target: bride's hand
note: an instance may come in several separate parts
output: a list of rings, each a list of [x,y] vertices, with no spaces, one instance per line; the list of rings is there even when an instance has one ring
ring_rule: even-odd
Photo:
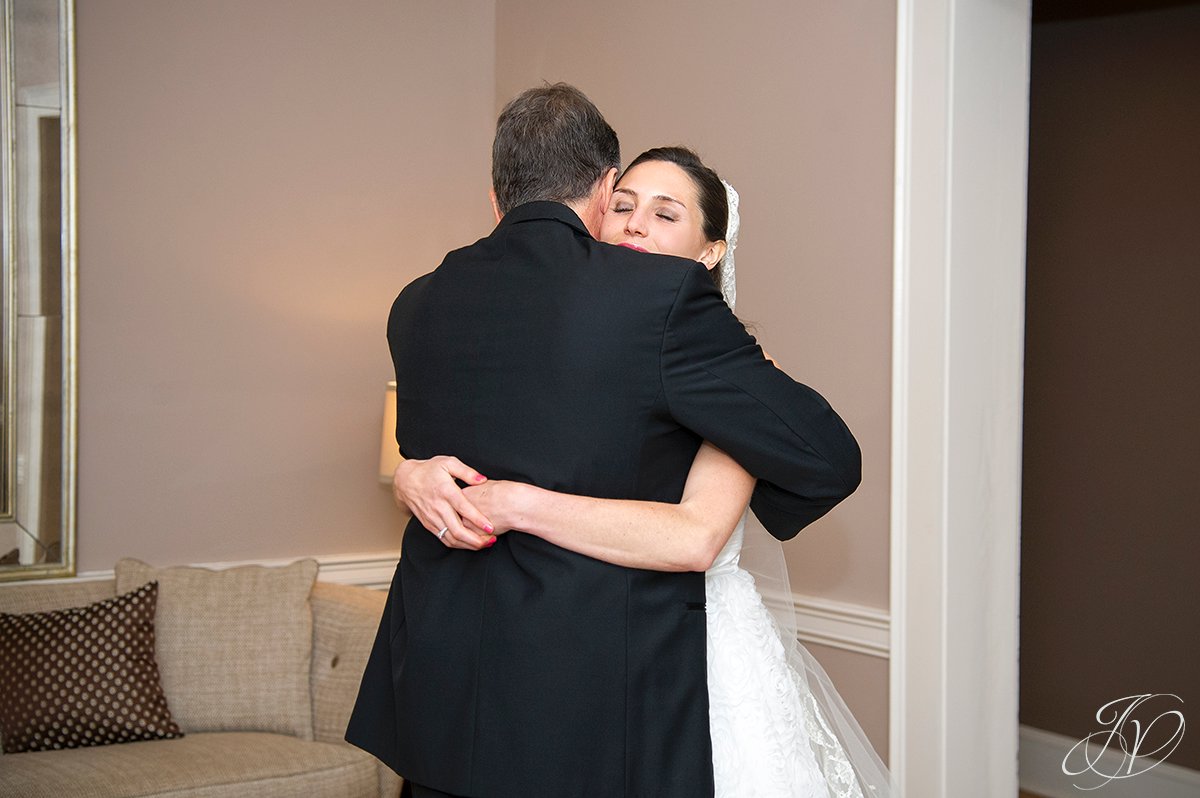
[[[493,534],[500,535],[518,527],[519,517],[517,506],[523,483],[501,480],[492,480],[480,484],[468,486],[463,492],[466,499],[493,523]],[[467,522],[468,529],[477,533],[483,531],[477,526]]]
[[[494,543],[492,522],[464,494],[455,481],[456,478],[472,485],[486,484],[485,477],[452,456],[437,456],[427,460],[403,460],[396,468],[393,478],[393,493],[397,504],[409,509],[431,533],[438,534],[443,528],[447,531],[439,537],[447,547],[477,550]]]

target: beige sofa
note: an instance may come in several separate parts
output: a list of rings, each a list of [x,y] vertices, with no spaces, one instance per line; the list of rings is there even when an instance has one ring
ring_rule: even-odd
[[[398,796],[402,782],[396,775],[368,754],[343,742],[343,735],[382,610],[386,594],[375,590],[316,582],[309,597],[312,610],[312,652],[309,676],[313,741],[285,734],[239,731],[188,733],[181,738],[0,755],[0,795],[57,798],[82,798],[116,796],[172,796],[176,798],[215,798],[227,796],[381,798]],[[0,586],[0,613],[32,613],[87,605],[114,596],[115,580]]]

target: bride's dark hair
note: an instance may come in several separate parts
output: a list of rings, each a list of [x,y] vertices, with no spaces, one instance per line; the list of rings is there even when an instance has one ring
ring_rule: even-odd
[[[728,223],[728,199],[725,186],[716,172],[704,164],[696,152],[681,146],[651,148],[638,156],[626,167],[621,177],[638,164],[655,161],[675,164],[687,173],[697,189],[704,236],[710,241],[722,241],[726,239]],[[721,262],[709,272],[719,289],[721,287]]]

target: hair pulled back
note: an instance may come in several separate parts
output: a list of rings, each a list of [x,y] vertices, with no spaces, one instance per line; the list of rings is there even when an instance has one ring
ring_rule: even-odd
[[[622,176],[634,167],[645,162],[668,162],[680,167],[690,178],[697,190],[699,209],[702,219],[702,229],[707,241],[722,241],[726,240],[729,214],[728,197],[724,183],[716,172],[704,164],[698,155],[690,149],[682,146],[668,146],[649,149],[637,156],[625,169]],[[709,272],[718,288],[722,285],[722,263],[718,265]]]

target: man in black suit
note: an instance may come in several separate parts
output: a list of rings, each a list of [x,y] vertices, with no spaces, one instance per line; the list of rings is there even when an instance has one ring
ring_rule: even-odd
[[[820,396],[774,367],[726,306],[701,263],[598,243],[595,238],[617,176],[618,137],[579,90],[560,84],[526,91],[509,104],[499,118],[493,153],[493,185],[502,220],[490,236],[447,255],[440,267],[408,285],[393,304],[387,332],[397,376],[397,438],[405,458],[455,455],[492,478],[523,481],[554,490],[599,497],[678,502],[699,443],[707,438],[758,478],[751,506],[772,535],[788,539],[852,492],[860,480],[860,453],[848,429]],[[622,568],[566,551],[531,535],[511,531],[482,551],[448,547],[414,518],[404,533],[403,553],[346,736],[415,784],[415,793],[496,798],[615,796],[694,798],[714,793],[706,679],[705,583],[703,573],[665,573]]]

